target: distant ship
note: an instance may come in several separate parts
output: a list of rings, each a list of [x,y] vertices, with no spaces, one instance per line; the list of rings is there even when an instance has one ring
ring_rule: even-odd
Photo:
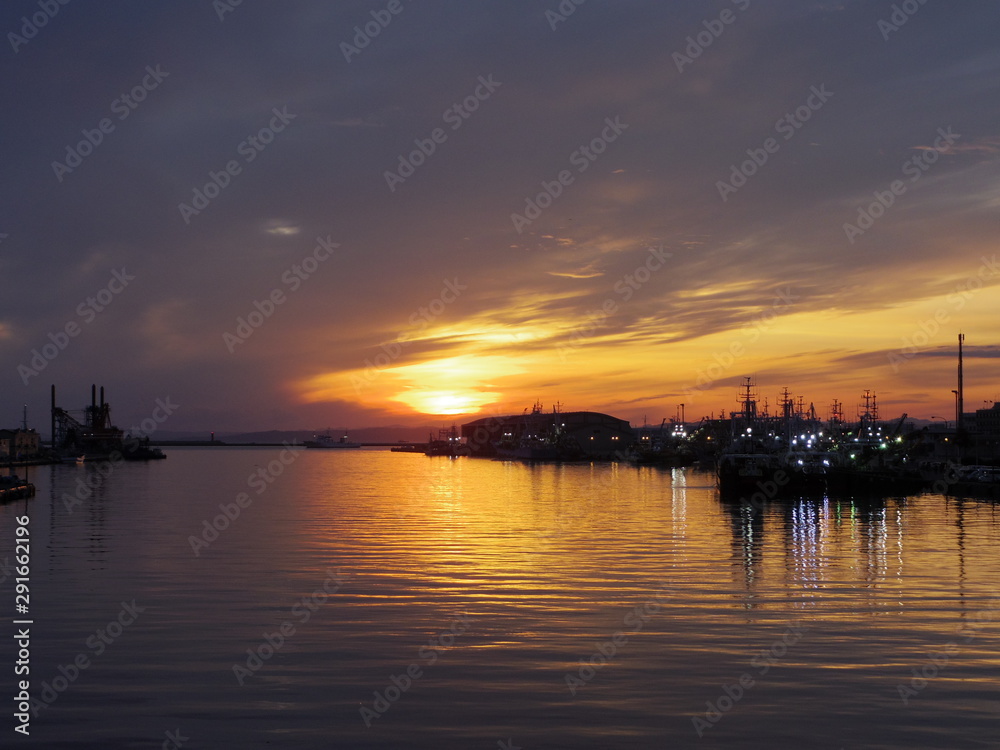
[[[314,440],[310,441],[305,441],[305,447],[316,449],[353,449],[362,447],[360,443],[350,442],[346,433],[338,439],[335,439],[329,434],[316,435]]]

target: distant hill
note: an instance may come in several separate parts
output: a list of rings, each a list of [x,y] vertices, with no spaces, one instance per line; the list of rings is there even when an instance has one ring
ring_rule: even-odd
[[[416,427],[393,425],[393,426],[361,428],[347,432],[351,441],[366,443],[393,443],[401,441],[418,442],[426,442],[429,431],[436,435],[439,428],[430,426]],[[287,431],[270,430],[266,431],[235,433],[215,432],[215,440],[226,443],[270,443],[295,442],[302,443],[313,438],[318,433],[314,430],[293,430]],[[152,437],[152,441],[208,441],[211,433],[203,431],[198,432],[164,431],[158,430]],[[345,433],[332,428],[330,433],[336,438]]]

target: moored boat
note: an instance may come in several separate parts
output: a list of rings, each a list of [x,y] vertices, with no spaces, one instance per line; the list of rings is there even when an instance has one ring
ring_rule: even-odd
[[[453,425],[450,429],[439,430],[438,438],[434,438],[433,434],[429,435],[428,442],[424,451],[426,456],[445,456],[450,457],[469,456],[471,451],[458,434],[457,428]]]
[[[35,486],[31,483],[25,480],[20,479],[17,475],[0,476],[0,502],[30,497],[34,496],[35,492]]]

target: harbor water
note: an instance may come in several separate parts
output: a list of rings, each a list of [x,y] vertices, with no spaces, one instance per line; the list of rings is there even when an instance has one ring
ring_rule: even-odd
[[[768,502],[761,510],[720,499],[711,472],[606,464],[540,464],[396,454],[381,449],[309,451],[261,448],[169,448],[166,462],[34,466],[35,498],[0,505],[0,590],[7,624],[0,653],[8,708],[16,692],[13,558],[18,518],[30,518],[30,681],[35,710],[27,738],[15,733],[14,711],[7,710],[2,746],[58,748],[261,748],[525,748],[980,748],[1000,746],[1000,508],[992,502],[933,495],[879,498],[819,497]]]

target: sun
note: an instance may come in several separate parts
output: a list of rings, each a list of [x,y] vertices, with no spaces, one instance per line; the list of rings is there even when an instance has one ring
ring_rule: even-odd
[[[353,401],[371,405],[396,402],[419,414],[443,416],[453,416],[478,413],[502,399],[498,379],[521,371],[505,357],[474,354],[399,365],[379,369],[371,367],[345,372],[322,373],[298,382],[296,386],[304,403],[331,401]]]
[[[497,394],[474,391],[443,391],[411,390],[397,396],[395,400],[402,402],[421,413],[431,415],[453,415],[470,414],[479,411],[482,407],[495,401]]]

